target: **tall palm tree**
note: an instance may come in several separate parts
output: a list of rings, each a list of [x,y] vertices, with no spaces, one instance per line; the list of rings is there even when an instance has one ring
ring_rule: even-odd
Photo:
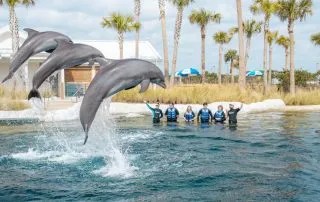
[[[205,48],[206,30],[206,26],[211,22],[220,23],[221,18],[221,14],[217,13],[214,13],[210,11],[208,11],[204,9],[199,9],[201,10],[193,10],[191,14],[189,16],[189,20],[191,24],[197,24],[200,26],[201,34],[201,58],[202,78],[202,83],[205,83]]]
[[[220,86],[221,82],[221,74],[223,58],[223,45],[229,43],[231,39],[231,36],[226,32],[221,32],[221,31],[214,34],[213,38],[215,42],[215,43],[219,44],[219,59],[218,76],[218,83]]]
[[[193,0],[170,0],[170,1],[173,5],[177,7],[178,12],[177,13],[175,25],[174,42],[173,54],[172,61],[172,67],[171,74],[172,74],[170,82],[171,85],[174,85],[174,76],[176,69],[177,62],[178,56],[178,52],[180,37],[182,23],[183,17],[183,13],[184,9],[192,3],[195,1]]]
[[[290,41],[289,37],[287,37],[283,35],[281,35],[281,37],[280,35],[276,41],[276,43],[280,46],[282,46],[285,50],[285,65],[284,70],[289,70],[288,66],[289,64],[289,51]]]
[[[168,86],[169,82],[169,66],[168,49],[168,43],[166,27],[166,19],[165,4],[165,0],[159,0],[158,3],[160,13],[160,17],[162,30],[162,35],[163,51],[163,55],[164,71],[165,81]],[[173,74],[172,76],[174,76]]]
[[[264,87],[266,93],[268,90],[267,61],[267,53],[268,47],[267,34],[269,30],[269,25],[272,14],[273,14],[276,12],[277,8],[277,3],[273,0],[254,0],[254,2],[252,6],[250,8],[253,14],[263,14],[264,16],[264,23],[263,21],[264,29],[264,45],[263,58],[264,78]]]
[[[278,1],[279,7],[277,10],[277,14],[279,17],[281,21],[287,21],[288,25],[288,30],[290,41],[290,92],[291,94],[295,94],[295,64],[294,60],[295,54],[294,48],[295,44],[294,33],[294,25],[295,21],[299,20],[301,21],[305,20],[308,15],[312,15],[312,0],[280,0]]]
[[[269,88],[272,84],[272,68],[273,52],[273,45],[275,41],[276,41],[278,37],[278,33],[277,31],[273,32],[269,31],[267,34],[267,38],[269,49],[269,65],[268,78],[268,82]]]
[[[120,59],[123,59],[123,49],[124,33],[134,31],[138,29],[140,29],[140,23],[134,21],[133,17],[129,15],[123,15],[117,12],[113,12],[110,17],[107,17],[103,18],[103,20],[101,24],[103,28],[104,27],[111,28],[116,30],[118,34],[118,39],[120,54]]]
[[[134,18],[135,22],[136,22],[140,23],[140,19],[141,5],[141,1],[139,0],[134,0]],[[140,33],[140,26],[139,29],[134,30],[136,31],[135,46],[135,57],[138,58],[139,58],[139,49]]]
[[[0,0],[0,5],[6,4],[9,8],[9,23],[11,35],[12,42],[12,46],[13,54],[18,50],[20,41],[19,32],[19,25],[17,16],[15,10],[16,6],[21,5],[23,5],[27,7],[35,4],[35,0]],[[19,71],[20,77],[23,80],[23,84],[27,91],[28,75],[28,67],[26,66]],[[16,79],[14,79],[14,91],[15,89],[16,83]]]
[[[239,50],[239,87],[242,89],[244,89],[246,85],[246,68],[244,62],[244,56],[245,58],[244,51],[244,32],[242,14],[242,1],[240,0],[236,0],[237,10],[237,17],[239,32],[238,32]]]
[[[320,33],[315,34],[311,35],[311,40],[315,45],[320,46]]]
[[[231,49],[227,51],[224,56],[225,63],[230,62],[230,71],[231,79],[231,83],[234,84],[234,69],[237,58],[238,60],[237,50],[235,50]]]

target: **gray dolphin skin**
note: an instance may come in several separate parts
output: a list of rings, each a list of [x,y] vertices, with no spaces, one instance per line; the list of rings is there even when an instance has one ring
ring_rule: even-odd
[[[32,89],[28,95],[28,99],[31,99],[32,97],[36,97],[40,98],[40,93],[39,95],[38,89],[45,80],[53,73],[58,70],[76,66],[80,65],[89,61],[89,65],[93,63],[95,58],[104,57],[104,55],[97,49],[91,46],[83,44],[77,44],[63,40],[57,39],[57,48],[53,52],[42,64],[36,72],[33,77],[32,82]]]
[[[87,142],[88,134],[91,125],[95,117],[97,111],[101,103],[104,99],[113,95],[120,91],[130,89],[140,84],[141,85],[140,92],[143,92],[147,90],[150,83],[154,83],[164,88],[166,88],[164,80],[164,75],[157,66],[150,62],[138,59],[110,60],[106,61],[105,59],[101,58],[97,58],[96,61],[102,66],[90,84],[86,92],[81,105],[80,112],[80,120],[82,125],[85,132],[85,139],[84,144]]]
[[[67,36],[57,32],[51,31],[41,32],[28,28],[23,29],[28,33],[28,37],[27,38],[19,49],[13,57],[10,66],[9,70],[9,74],[3,79],[2,83],[3,83],[8,80],[11,79],[14,74],[20,67],[20,66],[32,56],[38,53],[45,51],[51,53],[57,46],[57,42],[55,41],[56,39],[69,41],[72,42],[72,40]]]

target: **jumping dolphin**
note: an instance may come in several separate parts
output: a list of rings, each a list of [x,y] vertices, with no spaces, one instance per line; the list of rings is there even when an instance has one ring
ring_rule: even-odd
[[[95,117],[97,111],[101,103],[104,99],[113,95],[123,90],[127,90],[141,84],[140,93],[146,91],[150,83],[154,83],[164,88],[166,88],[164,80],[164,76],[158,67],[151,63],[147,61],[137,59],[133,59],[115,60],[103,62],[104,58],[97,58],[96,60],[102,67],[93,79],[88,88],[82,102],[80,110],[80,120],[82,125],[85,132],[85,138],[84,145],[86,142],[88,137],[88,133],[91,125]]]
[[[38,89],[45,80],[53,73],[58,70],[76,66],[80,65],[87,62],[91,65],[94,63],[94,59],[100,57],[104,57],[104,55],[97,49],[91,46],[83,44],[77,44],[63,40],[59,39],[55,41],[58,43],[57,48],[53,52],[42,64],[36,72],[33,77],[32,82],[32,89],[28,95],[28,99],[31,99],[32,97],[36,97],[40,98],[40,93],[39,95]]]
[[[11,79],[14,74],[26,60],[32,56],[38,53],[45,51],[51,53],[57,46],[57,42],[54,40],[57,39],[64,40],[72,42],[72,40],[67,36],[57,32],[49,31],[43,32],[39,32],[35,30],[28,28],[23,29],[28,33],[28,37],[27,38],[19,49],[15,54],[12,59],[9,70],[9,74],[3,79],[2,83],[3,83],[9,79]]]

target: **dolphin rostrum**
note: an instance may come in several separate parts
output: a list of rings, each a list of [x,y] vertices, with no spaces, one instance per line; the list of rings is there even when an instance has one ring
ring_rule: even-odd
[[[102,67],[93,79],[88,88],[83,99],[80,110],[80,120],[83,128],[85,132],[85,138],[84,145],[86,142],[88,137],[88,133],[91,125],[95,117],[97,111],[101,103],[104,99],[113,95],[123,90],[127,90],[141,84],[140,93],[146,91],[150,83],[154,83],[164,88],[166,88],[164,80],[164,75],[157,66],[150,62],[143,60],[137,59],[133,59],[115,60],[103,62],[104,58],[97,58],[96,60]]]
[[[83,44],[77,44],[60,39],[55,41],[59,44],[53,52],[42,64],[39,68],[35,73],[32,80],[32,89],[28,95],[28,99],[31,99],[32,97],[36,97],[40,98],[40,93],[39,95],[38,89],[45,80],[53,73],[58,70],[76,66],[80,65],[89,61],[89,65],[93,64],[95,58],[102,57],[104,58],[104,55],[97,49],[91,46]]]
[[[12,59],[9,69],[9,74],[3,79],[2,83],[10,79],[11,79],[15,72],[19,69],[22,64],[32,56],[38,53],[45,51],[51,53],[57,46],[57,42],[54,40],[57,39],[64,40],[72,42],[72,40],[67,36],[57,32],[49,31],[43,32],[39,32],[35,30],[28,28],[23,29],[28,33],[28,37],[27,38],[19,49],[15,54]]]

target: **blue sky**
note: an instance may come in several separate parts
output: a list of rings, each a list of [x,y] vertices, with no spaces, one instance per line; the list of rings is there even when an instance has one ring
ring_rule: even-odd
[[[27,8],[23,7],[17,7],[17,13],[20,24],[20,28],[29,27],[43,31],[46,30],[53,30],[65,33],[76,39],[97,39],[116,40],[117,36],[115,31],[101,28],[100,23],[103,16],[107,16],[114,11],[119,11],[123,13],[129,14],[133,12],[133,0],[38,0],[36,6]],[[208,71],[216,70],[218,65],[218,46],[212,41],[212,35],[218,31],[226,31],[231,27],[236,25],[236,13],[235,0],[195,0],[195,3],[185,10],[183,21],[178,62],[178,69],[189,67],[200,67],[200,31],[197,25],[191,25],[188,20],[188,16],[192,9],[205,8],[222,14],[222,20],[220,24],[210,24],[207,29],[206,52],[206,64]],[[313,16],[307,18],[306,22],[299,22],[295,24],[296,44],[296,67],[306,69],[310,71],[316,71],[317,63],[320,63],[320,47],[315,47],[310,41],[310,35],[320,31],[320,0],[314,0]],[[148,40],[154,45],[158,52],[162,55],[162,49],[161,28],[159,19],[158,0],[142,0],[141,20],[142,24],[141,37],[142,40]],[[263,55],[262,51],[263,46],[262,33],[253,37],[248,65],[248,69],[261,69]],[[171,62],[174,27],[176,13],[176,9],[167,2],[167,25],[170,53],[169,58]],[[284,65],[284,50],[275,44],[274,49],[274,58],[273,67],[280,70]],[[271,22],[271,30],[277,30],[282,34],[287,34],[287,27],[286,23],[280,22],[277,16],[273,16]],[[252,18],[252,14],[248,11],[252,0],[243,0],[243,11],[245,19]],[[8,13],[7,8],[2,7],[0,13],[0,26],[6,25],[8,21]],[[224,49],[237,49],[237,36]],[[125,39],[134,40],[134,34],[126,34]],[[261,20],[263,16],[254,16],[255,19]]]

